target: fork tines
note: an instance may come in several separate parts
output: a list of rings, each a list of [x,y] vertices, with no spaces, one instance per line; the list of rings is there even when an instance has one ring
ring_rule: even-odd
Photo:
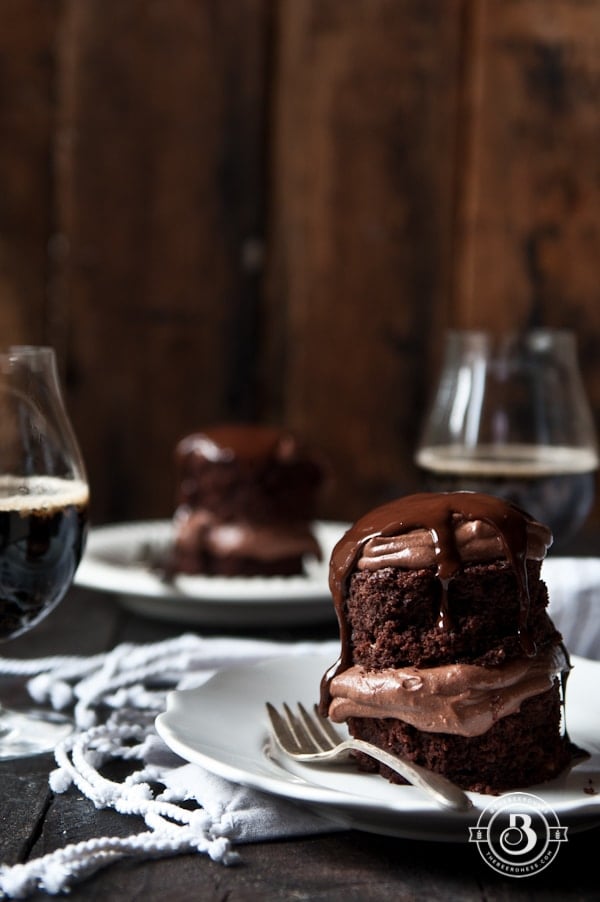
[[[312,716],[301,703],[297,703],[297,714],[294,713],[288,704],[283,703],[283,715],[268,701],[266,705],[274,735],[283,750],[290,754],[308,754],[320,751],[327,751],[340,744],[341,739],[328,720],[319,714],[317,705],[315,705]]]

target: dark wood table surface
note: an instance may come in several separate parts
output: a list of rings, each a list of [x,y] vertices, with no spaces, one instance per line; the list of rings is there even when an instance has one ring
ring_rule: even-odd
[[[242,863],[228,868],[198,853],[151,861],[131,860],[111,865],[72,887],[71,900],[116,899],[177,900],[314,900],[399,902],[403,900],[548,900],[600,900],[600,827],[569,836],[553,863],[540,874],[522,879],[499,876],[482,861],[473,843],[450,844],[399,839],[352,831],[299,839],[240,846]],[[97,810],[76,788],[55,796],[48,787],[48,773],[54,766],[53,756],[45,755],[23,760],[0,762],[0,860],[7,863],[23,862],[72,842],[103,835],[127,835],[143,828],[143,821],[107,810]],[[54,654],[90,654],[109,649],[121,641],[150,642],[177,635],[185,628],[125,612],[113,596],[73,588],[62,603],[37,629],[2,648],[6,656],[30,658]],[[335,627],[259,634],[267,638],[294,639],[336,637]],[[0,682],[4,702],[23,703],[28,701],[20,679],[3,678]],[[48,895],[39,892],[29,898],[48,899]]]

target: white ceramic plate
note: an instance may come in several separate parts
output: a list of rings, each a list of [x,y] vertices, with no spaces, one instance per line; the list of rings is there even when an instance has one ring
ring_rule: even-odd
[[[465,813],[446,812],[412,786],[393,786],[379,776],[357,772],[351,764],[333,767],[303,765],[267,753],[269,731],[264,702],[268,700],[275,704],[300,701],[309,706],[315,702],[321,677],[336,656],[323,653],[272,659],[253,665],[244,665],[220,671],[200,688],[169,693],[167,710],[156,719],[157,730],[169,747],[188,761],[202,765],[211,772],[235,782],[301,802],[327,816],[339,825],[400,837],[447,841],[467,841],[469,826],[475,826],[478,814],[493,798],[471,793],[476,810]],[[563,825],[580,830],[600,822],[600,700],[597,690],[600,679],[600,663],[577,658],[568,683],[568,726],[572,739],[592,755],[560,779],[530,789],[554,809]],[[585,793],[592,786],[598,795]]]
[[[328,565],[332,548],[348,527],[347,523],[317,521],[314,525],[315,534],[322,548],[322,561],[307,560],[305,574],[287,577],[256,577],[178,576],[167,582],[148,563],[151,553],[155,557],[167,548],[172,538],[172,525],[170,521],[147,521],[105,526],[90,530],[85,554],[76,575],[76,585],[117,594],[120,602],[130,610],[161,619],[202,625],[229,626],[273,626],[336,621],[328,584]]]

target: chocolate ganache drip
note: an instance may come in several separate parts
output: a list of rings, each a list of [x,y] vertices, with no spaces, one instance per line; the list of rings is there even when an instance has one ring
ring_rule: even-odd
[[[323,679],[322,704],[328,699],[331,679],[352,665],[350,641],[344,609],[348,581],[354,569],[377,569],[388,566],[416,569],[433,565],[442,588],[438,623],[439,629],[452,629],[448,601],[448,587],[466,561],[479,561],[505,558],[515,572],[519,596],[519,636],[524,655],[531,657],[537,652],[529,630],[529,595],[526,564],[527,559],[543,559],[552,541],[551,531],[515,505],[496,497],[474,492],[449,492],[445,493],[422,493],[403,497],[374,509],[357,521],[336,545],[331,556],[329,582],[340,629],[341,658]]]
[[[215,462],[227,462],[237,459],[256,462],[273,458],[284,461],[297,459],[299,451],[299,442],[292,433],[275,427],[228,424],[212,427],[185,437],[180,443],[176,451],[178,459],[183,459],[192,452],[208,461]]]

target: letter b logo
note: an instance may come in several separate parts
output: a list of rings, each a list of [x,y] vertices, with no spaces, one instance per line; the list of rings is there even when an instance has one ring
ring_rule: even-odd
[[[532,827],[532,816],[523,812],[511,812],[509,816],[509,824],[502,832],[499,838],[500,845],[504,852],[511,855],[524,855],[528,853],[535,847],[537,840],[537,835],[535,831]]]

